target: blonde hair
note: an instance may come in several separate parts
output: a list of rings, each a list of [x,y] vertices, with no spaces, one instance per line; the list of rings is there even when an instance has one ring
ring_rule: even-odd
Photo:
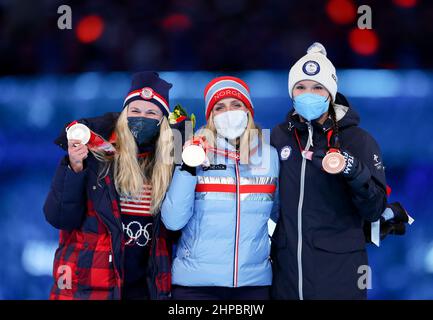
[[[170,183],[174,166],[172,158],[173,144],[173,135],[167,119],[163,116],[160,126],[159,136],[156,142],[156,148],[155,153],[143,158],[137,158],[138,148],[134,138],[128,126],[127,115],[128,106],[123,110],[118,119],[115,127],[116,139],[115,147],[116,149],[114,156],[110,156],[97,152],[93,152],[96,158],[105,164],[104,168],[100,171],[100,178],[107,175],[111,166],[114,165],[114,180],[116,189],[119,194],[129,197],[136,198],[142,195],[144,185],[149,183],[152,187],[151,213],[154,214],[158,212]]]
[[[254,152],[253,147],[257,145],[261,139],[262,135],[261,128],[257,125],[255,123],[250,111],[248,109],[247,114],[248,118],[248,122],[246,128],[244,132],[240,137],[236,139],[236,142],[239,142],[240,162],[242,164],[250,164],[250,157]],[[208,144],[213,147],[216,147],[216,141],[217,131],[213,119],[213,112],[211,112],[206,125],[198,130],[196,134],[198,136],[205,136]],[[255,139],[257,139],[257,143],[253,143]]]

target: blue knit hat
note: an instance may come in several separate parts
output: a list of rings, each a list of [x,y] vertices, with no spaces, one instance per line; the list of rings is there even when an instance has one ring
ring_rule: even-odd
[[[168,116],[170,111],[169,108],[169,91],[173,84],[167,82],[159,77],[159,74],[156,72],[146,71],[133,74],[132,79],[131,87],[128,94],[123,103],[123,108],[133,101],[138,100],[143,100],[151,102],[158,106],[161,110],[165,116]]]

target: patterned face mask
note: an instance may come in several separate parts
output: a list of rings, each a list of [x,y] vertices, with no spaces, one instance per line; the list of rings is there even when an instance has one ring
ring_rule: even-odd
[[[136,142],[138,146],[152,142],[156,138],[159,133],[161,120],[154,119],[145,117],[128,117],[128,125],[131,132],[134,137]]]

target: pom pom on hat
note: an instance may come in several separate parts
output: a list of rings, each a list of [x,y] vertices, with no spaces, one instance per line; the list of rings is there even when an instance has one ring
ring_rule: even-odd
[[[327,52],[325,48],[321,43],[317,42],[316,42],[311,45],[310,46],[307,50],[308,55],[309,54],[312,53],[320,53],[326,56],[327,56]]]

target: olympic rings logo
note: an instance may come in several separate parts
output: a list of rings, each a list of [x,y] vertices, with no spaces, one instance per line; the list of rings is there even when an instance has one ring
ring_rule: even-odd
[[[147,223],[144,227],[137,221],[131,221],[125,226],[122,222],[123,229],[126,234],[128,238],[127,242],[124,244],[128,245],[132,245],[136,244],[139,246],[143,247],[147,245],[151,239],[151,236],[149,231],[148,228],[152,226],[152,223]],[[135,225],[137,226],[135,227],[131,227]]]

